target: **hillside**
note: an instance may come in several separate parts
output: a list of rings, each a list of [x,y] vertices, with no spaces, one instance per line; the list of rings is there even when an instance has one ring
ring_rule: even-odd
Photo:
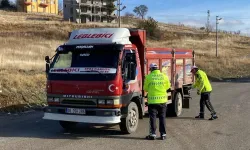
[[[18,107],[23,104],[32,104],[43,103],[45,99],[44,89],[46,80],[44,71],[45,67],[44,56],[47,55],[52,56],[58,45],[63,43],[67,38],[68,32],[78,28],[107,27],[117,27],[117,24],[100,24],[96,23],[86,24],[76,24],[63,21],[61,17],[52,15],[32,14],[8,12],[0,11],[0,77],[0,91],[3,90],[0,94],[0,111],[4,106],[7,110],[7,106],[14,106]],[[249,59],[250,53],[250,38],[236,35],[223,34],[219,34],[219,58],[215,58],[215,34],[213,33],[208,36],[202,31],[198,29],[182,26],[164,24],[160,23],[159,25],[161,29],[162,36],[161,40],[147,40],[147,45],[151,47],[168,47],[194,49],[196,53],[196,64],[207,72],[209,76],[217,78],[224,77],[246,77],[250,76],[250,63]],[[124,17],[123,22],[128,24],[122,24],[122,27],[135,27],[136,20],[129,20]]]

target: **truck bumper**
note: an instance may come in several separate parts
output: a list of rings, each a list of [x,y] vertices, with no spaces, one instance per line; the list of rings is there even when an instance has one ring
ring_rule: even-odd
[[[45,111],[43,119],[53,120],[64,121],[78,122],[87,123],[105,124],[114,124],[119,123],[121,122],[120,118],[122,117],[118,116],[89,116],[73,115],[60,114],[52,113],[46,113]]]
[[[44,110],[44,115],[43,119],[51,120],[64,121],[79,122],[84,123],[103,124],[116,124],[121,122],[121,113],[120,109],[106,109],[88,108],[82,108],[80,109],[85,109],[86,113],[87,114],[82,115],[78,114],[70,114],[66,113],[66,107],[46,107]]]

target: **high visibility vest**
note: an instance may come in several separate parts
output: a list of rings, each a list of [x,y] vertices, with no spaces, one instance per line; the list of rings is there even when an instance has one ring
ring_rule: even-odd
[[[202,93],[206,92],[210,92],[212,91],[212,87],[208,78],[205,72],[201,70],[199,70],[197,71],[195,77],[196,75],[196,80],[193,86],[195,88],[197,87],[200,92]]]
[[[150,74],[145,77],[144,86],[144,90],[149,93],[148,94],[147,98],[148,100],[148,104],[157,104],[166,103],[168,100],[167,90],[170,88],[170,82],[168,78],[165,74],[161,73],[160,70],[155,70],[150,73]]]

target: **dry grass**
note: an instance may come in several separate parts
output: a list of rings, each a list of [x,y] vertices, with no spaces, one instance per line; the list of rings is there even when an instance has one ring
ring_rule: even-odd
[[[84,24],[80,25],[61,21],[62,18],[54,15],[37,15],[21,13],[7,12],[0,11],[0,78],[0,91],[3,90],[0,94],[0,108],[15,105],[37,103],[43,103],[45,100],[45,84],[46,80],[44,72],[45,68],[44,56],[48,55],[52,56],[57,46],[65,42],[69,31],[78,28],[107,27],[115,27],[115,24],[99,24],[95,23],[89,24]],[[237,36],[220,35],[219,40],[219,58],[215,58],[215,38],[213,34],[208,37],[202,34],[202,32],[196,29],[191,29],[191,28],[160,24],[161,28],[165,30],[164,40],[158,41],[147,40],[147,45],[151,47],[168,47],[194,49],[196,52],[197,65],[206,71],[210,76],[217,77],[225,77],[250,76],[250,61],[247,56],[250,54],[250,42],[249,38]],[[124,27],[134,27],[132,22],[127,25],[121,25]],[[43,18],[43,20],[31,20],[35,18]]]
[[[178,40],[168,40],[163,42],[161,41],[149,41],[147,46],[154,47],[165,47],[182,48],[186,48],[195,50],[196,56],[196,62],[197,66],[199,66],[207,72],[209,76],[218,78],[220,77],[224,78],[231,77],[246,77],[250,76],[250,70],[248,69],[250,66],[250,38],[243,37],[237,36],[228,36],[224,35],[226,36],[221,36],[218,45],[218,56],[220,57],[216,58],[215,40],[210,38],[202,39],[198,39],[187,37],[183,37]]]
[[[32,72],[22,72],[15,70],[2,70],[0,73],[1,78],[0,80],[2,93],[1,91],[0,96],[0,113],[3,109],[4,110],[10,106],[9,108],[17,108],[24,105],[39,104],[43,104],[45,99],[45,84],[46,82],[44,74]]]
[[[0,69],[12,69],[31,70],[35,70],[44,71],[44,58],[47,54],[48,55],[52,56],[57,46],[62,43],[62,41],[56,40],[50,40],[44,41],[46,40],[37,38],[36,40],[32,39],[24,38],[19,38],[19,40],[16,39],[18,38],[10,37],[4,38],[0,37],[1,45],[0,52]]]

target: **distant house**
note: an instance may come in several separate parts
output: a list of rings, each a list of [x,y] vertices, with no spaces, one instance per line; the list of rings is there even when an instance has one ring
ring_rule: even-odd
[[[34,13],[45,13],[54,14],[58,14],[58,0],[17,0],[17,11],[21,12]]]

